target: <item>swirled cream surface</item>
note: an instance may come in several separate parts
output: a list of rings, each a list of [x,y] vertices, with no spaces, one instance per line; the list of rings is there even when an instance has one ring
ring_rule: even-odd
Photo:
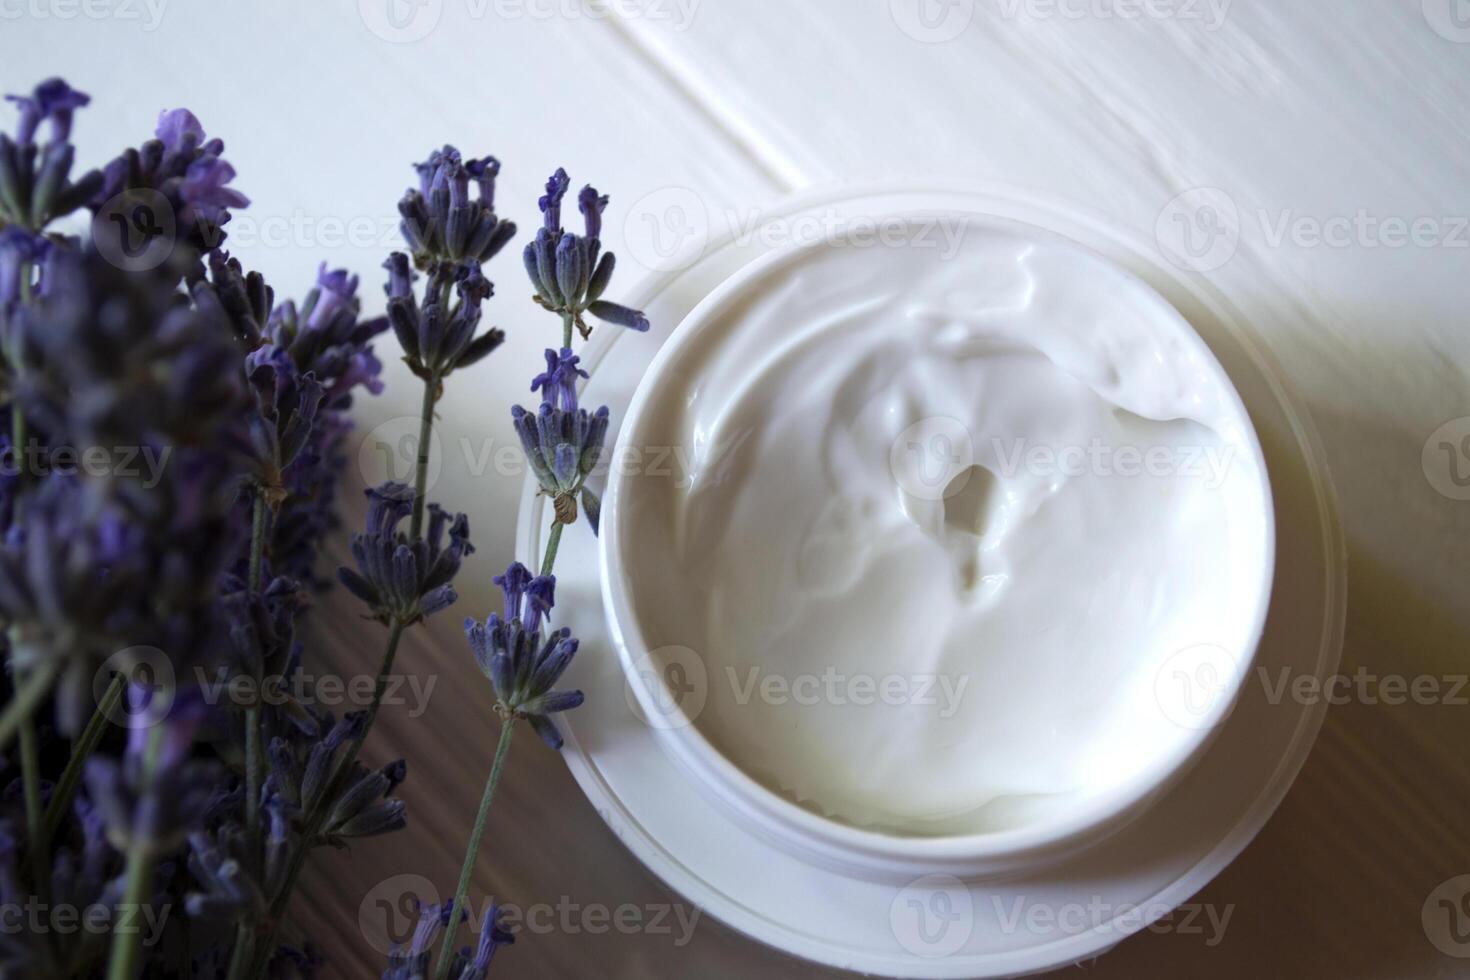
[[[856,826],[914,837],[1000,830],[1057,818],[1081,801],[1115,792],[1194,737],[1187,706],[1249,655],[1270,551],[1267,494],[1249,425],[1223,371],[1171,307],[1136,280],[1069,242],[998,221],[975,221],[947,236],[934,218],[910,217],[896,238],[798,250],[695,313],[662,357],[621,465],[647,464],[622,493],[623,561],[633,608],[651,656],[681,660],[676,675],[689,683],[689,650],[703,670],[694,724],[717,750],[764,786],[820,814]],[[1228,651],[1233,662],[1184,655],[1203,645]]]

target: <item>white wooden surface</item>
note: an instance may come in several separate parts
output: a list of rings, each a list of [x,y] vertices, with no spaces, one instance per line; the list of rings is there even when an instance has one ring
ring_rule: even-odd
[[[194,0],[0,1],[0,83],[11,92],[58,72],[95,97],[77,125],[82,162],[95,163],[149,133],[157,109],[188,104],[227,143],[253,207],[233,225],[235,252],[289,295],[304,291],[320,258],[361,272],[373,305],[408,164],[442,141],[505,161],[500,210],[532,226],[540,181],[557,164],[613,194],[608,230],[624,286],[661,259],[675,231],[744,223],[784,191],[831,179],[912,175],[1022,182],[1083,201],[1145,235],[1170,235],[1207,200],[1230,228],[1205,272],[1241,306],[1312,411],[1328,446],[1351,548],[1352,596],[1343,671],[1410,677],[1464,674],[1469,656],[1470,505],[1437,492],[1420,452],[1435,429],[1470,410],[1470,10],[1464,0],[1238,0],[1150,6],[1100,0],[623,0],[613,12],[583,0],[263,0],[227,5]],[[1178,933],[1134,937],[1091,968],[1102,975],[1464,976],[1469,960],[1447,957],[1428,941],[1419,914],[1432,888],[1470,869],[1464,751],[1470,708],[1462,704],[1394,705],[1358,697],[1335,709],[1296,788],[1258,841],[1198,899],[1235,910],[1220,944]],[[479,551],[465,567],[461,605],[412,638],[399,664],[433,689],[424,715],[404,705],[385,710],[368,755],[410,757],[410,830],[316,862],[295,907],[342,977],[375,976],[383,917],[373,903],[419,874],[448,891],[494,745],[488,691],[463,647],[458,618],[490,609],[489,576],[509,559],[519,473],[496,473],[493,449],[513,444],[506,408],[524,389],[554,325],[528,301],[516,255],[506,254],[491,272],[499,287],[492,315],[511,341],[472,375],[451,379],[435,497],[470,512]],[[586,909],[674,902],[607,832],[554,756],[528,740],[514,749],[475,883],[504,902],[573,906],[572,927],[525,935],[498,965],[521,976],[799,976],[812,971],[702,920],[687,945],[656,931],[594,933]],[[382,638],[338,597],[313,614],[312,640],[323,671],[370,673]],[[361,433],[391,440],[417,408],[413,379],[391,362],[388,394],[361,407]],[[1422,243],[1399,244],[1391,224],[1419,219]],[[371,447],[351,489],[382,474]],[[1347,237],[1314,244],[1313,228]]]

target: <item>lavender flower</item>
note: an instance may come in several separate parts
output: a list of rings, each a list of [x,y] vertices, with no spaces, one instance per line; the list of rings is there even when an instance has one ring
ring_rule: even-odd
[[[353,536],[351,547],[358,569],[339,568],[339,578],[350,591],[369,605],[374,617],[385,623],[411,624],[452,604],[458,598],[451,584],[463,557],[474,550],[468,539],[468,519],[461,513],[452,518],[436,505],[430,504],[430,524],[422,540],[412,541],[396,528],[412,509],[415,492],[404,484],[389,482],[366,492],[370,501],[365,532]],[[446,530],[449,536],[448,545],[443,544]]]
[[[432,956],[431,947],[438,933],[450,920],[454,913],[454,901],[441,905],[420,905],[420,916],[413,935],[407,945],[396,944],[388,957],[388,968],[382,975],[383,980],[425,980],[429,977]],[[501,946],[515,943],[515,937],[502,925],[503,911],[493,903],[485,912],[478,941],[473,952],[467,947],[454,952],[446,973],[450,980],[485,980],[497,949]]]
[[[404,351],[404,359],[414,374],[430,383],[438,384],[455,370],[473,365],[496,349],[505,340],[503,331],[493,328],[476,337],[475,333],[481,318],[481,303],[492,295],[493,288],[476,264],[436,266],[430,276],[422,311],[418,306],[412,288],[415,275],[404,253],[393,253],[384,265],[389,270],[388,293],[388,318]]]
[[[41,231],[54,219],[71,213],[84,205],[102,184],[103,175],[93,170],[74,182],[70,178],[75,152],[69,141],[74,111],[90,102],[88,95],[70,88],[60,77],[41,82],[30,96],[9,95],[7,99],[19,106],[20,116],[15,138],[0,132],[0,226],[12,224],[35,231]],[[39,148],[34,140],[43,123],[49,124],[48,140]]]
[[[192,297],[197,308],[217,321],[229,323],[237,339],[248,352],[263,344],[263,332],[274,308],[274,292],[259,272],[245,272],[239,262],[223,250],[214,250],[207,255],[208,277],[193,284]]]
[[[225,143],[218,139],[206,139],[201,122],[187,109],[161,111],[154,137],[136,149],[130,149],[107,165],[100,185],[88,201],[93,212],[106,212],[115,220],[93,223],[94,234],[130,235],[140,232],[150,236],[173,233],[197,257],[221,246],[226,236],[222,228],[231,219],[229,209],[247,207],[250,199],[229,185],[236,175],[233,167],[222,158]],[[186,278],[192,283],[204,277],[204,267],[197,259],[184,269]],[[160,197],[170,213],[162,216],[152,213]],[[114,244],[135,255],[138,249],[125,240]],[[137,227],[136,214],[148,215],[148,227]]]
[[[300,373],[287,351],[267,344],[251,352],[246,359],[246,374],[254,393],[256,411],[246,423],[246,448],[252,463],[254,485],[273,507],[286,498],[283,474],[307,445],[324,395],[323,389],[313,372]]]
[[[523,251],[523,261],[536,292],[534,298],[537,303],[575,325],[585,339],[592,329],[584,321],[584,313],[589,312],[601,319],[639,331],[649,330],[649,323],[643,312],[601,299],[610,281],[615,263],[614,254],[600,251],[601,216],[609,200],[589,185],[579,193],[578,204],[584,218],[585,235],[566,233],[561,226],[561,203],[571,182],[564,169],[558,169],[549,180],[539,205],[543,215],[543,225]],[[570,343],[569,334],[564,340],[564,346]]]
[[[145,273],[120,270],[91,248],[81,253],[53,248],[45,269],[45,296],[14,315],[11,342],[12,369],[20,372],[17,395],[26,416],[54,441],[78,447],[95,445],[120,450],[160,441],[182,446],[215,444],[222,428],[234,422],[244,405],[238,348],[229,338],[226,326],[179,302],[174,288],[179,266],[173,263]]]
[[[290,300],[274,308],[269,287],[253,274],[241,277],[238,263],[212,258],[209,289],[194,291],[215,293],[242,341],[254,336],[254,349],[246,357],[248,363],[272,362],[271,374],[259,377],[273,382],[275,394],[286,393],[286,412],[267,422],[268,411],[259,411],[252,425],[266,430],[247,441],[258,448],[250,454],[258,461],[256,481],[271,492],[276,503],[270,529],[271,566],[274,572],[321,586],[315,568],[317,551],[326,532],[337,527],[336,492],[344,460],[342,447],[352,426],[347,414],[357,391],[381,392],[380,366],[370,342],[388,326],[385,318],[361,319],[357,276],[320,266],[316,284],[299,306]],[[319,390],[321,399],[312,412],[306,399]],[[281,423],[296,418],[298,427],[289,434]],[[277,444],[284,451],[278,461],[271,456]],[[272,443],[271,429],[280,442]]]
[[[559,750],[563,739],[549,715],[579,706],[585,700],[581,691],[559,692],[551,690],[575,655],[578,645],[567,627],[549,631],[543,641],[541,631],[542,621],[554,604],[555,576],[532,576],[525,566],[517,561],[493,581],[505,592],[504,618],[493,613],[483,625],[469,618],[465,624],[468,641],[482,672],[492,680],[497,696],[496,710],[506,717],[525,718],[548,745]]]
[[[578,367],[580,360],[568,347],[557,351],[546,349],[547,370],[533,380],[532,391],[541,390],[544,400],[535,416],[518,405],[512,408],[513,425],[543,494],[552,497],[557,521],[563,524],[575,523],[579,498],[596,533],[600,516],[600,498],[586,486],[586,481],[600,459],[609,423],[609,413],[606,405],[591,414],[578,406],[576,388],[579,379],[588,376]]]
[[[428,980],[431,963],[433,942],[438,932],[448,921],[454,910],[453,902],[442,905],[420,905],[420,919],[408,944],[395,944],[388,957],[388,967],[382,975],[382,980]]]
[[[443,149],[433,151],[428,160],[415,166],[420,178],[419,188],[409,190],[399,204],[402,233],[420,268],[428,268],[436,263],[484,263],[500,251],[515,234],[516,227],[513,222],[499,220],[494,209],[495,181],[501,168],[494,156],[463,161],[458,150],[447,144]],[[478,199],[470,199],[471,183],[477,187]]]
[[[288,353],[300,372],[314,374],[323,386],[325,405],[334,411],[350,408],[352,393],[359,386],[377,395],[382,389],[378,376],[381,367],[373,354],[370,341],[389,326],[386,318],[359,319],[361,301],[356,295],[359,279],[345,270],[330,270],[324,263],[319,267],[316,286],[309,292],[299,308],[289,300],[274,310],[269,319],[266,335],[268,341]]]
[[[406,763],[401,759],[372,771],[354,763],[352,778],[346,780],[323,826],[322,834],[324,842],[341,847],[349,839],[369,837],[391,832],[405,826],[405,803],[391,795],[406,777]]]

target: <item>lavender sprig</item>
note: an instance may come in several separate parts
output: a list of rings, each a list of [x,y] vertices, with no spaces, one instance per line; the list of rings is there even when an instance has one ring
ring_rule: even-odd
[[[535,237],[523,250],[523,262],[536,292],[532,298],[544,308],[562,316],[564,329],[562,347],[571,348],[574,325],[584,339],[590,336],[591,328],[585,321],[584,314],[589,312],[598,318],[639,331],[648,331],[649,322],[643,312],[601,299],[610,281],[615,265],[614,253],[602,251],[600,237],[602,216],[609,199],[590,185],[584,187],[577,198],[584,221],[584,235],[578,235],[564,231],[561,221],[562,201],[570,185],[570,179],[565,170],[559,168],[547,182],[545,195],[538,201],[544,222]]]
[[[483,625],[467,619],[465,632],[480,669],[492,680],[497,697],[495,709],[503,720],[496,751],[464,857],[452,907],[464,908],[490,809],[509,751],[516,721],[525,719],[549,746],[559,750],[563,741],[550,715],[580,706],[584,699],[581,691],[558,692],[552,689],[573,659],[579,645],[567,628],[550,631],[543,642],[542,625],[554,605],[555,579],[549,576],[532,576],[522,563],[516,562],[494,580],[505,596],[503,616],[492,614]],[[439,954],[438,980],[449,980],[458,921],[452,917],[447,923]]]

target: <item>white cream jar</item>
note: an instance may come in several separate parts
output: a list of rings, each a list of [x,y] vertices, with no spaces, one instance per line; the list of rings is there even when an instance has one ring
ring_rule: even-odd
[[[638,702],[676,760],[752,828],[809,859],[884,878],[927,873],[998,874],[1084,848],[1135,814],[1197,758],[1236,697],[1264,623],[1273,560],[1270,493],[1255,433],[1226,375],[1186,321],[1142,283],[1068,240],[1020,224],[972,215],[907,214],[828,242],[779,250],[744,270],[695,309],[654,361],[622,425],[603,513],[604,592],[613,632]]]

